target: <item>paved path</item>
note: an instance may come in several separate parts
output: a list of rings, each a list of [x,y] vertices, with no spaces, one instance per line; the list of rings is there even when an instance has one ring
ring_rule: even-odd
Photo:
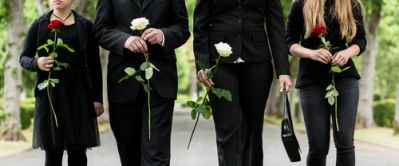
[[[172,157],[171,166],[217,166],[215,135],[213,122],[204,120],[200,121],[196,134],[191,146],[190,150],[186,150],[187,141],[193,124],[188,114],[180,111],[175,112],[172,136]],[[357,154],[357,166],[399,166],[399,150],[388,149],[383,147],[376,146],[361,142],[356,142]],[[299,163],[290,163],[288,158],[285,153],[279,134],[279,128],[271,125],[265,125],[264,134],[264,166],[305,166],[304,160]],[[120,166],[114,139],[111,132],[107,132],[101,135],[102,141],[102,146],[89,151],[88,150],[89,166]],[[0,158],[0,166],[43,166],[44,158],[43,152],[36,150],[5,158]],[[303,150],[302,157],[305,160],[307,151],[306,135],[298,133],[300,144]],[[331,144],[330,154],[328,160],[328,166],[334,166],[335,148]],[[65,158],[63,163],[66,163]]]

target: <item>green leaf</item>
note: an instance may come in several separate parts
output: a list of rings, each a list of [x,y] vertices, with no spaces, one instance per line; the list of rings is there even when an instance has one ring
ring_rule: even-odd
[[[140,66],[140,70],[143,71],[147,70],[146,69],[151,67],[150,63],[148,62],[143,62]]]
[[[54,41],[50,39],[47,40],[47,45],[51,45],[54,44]]]
[[[153,69],[154,68],[150,67],[146,69],[145,70],[145,78],[148,80],[152,78],[153,74]]]
[[[203,106],[201,105],[197,105],[199,106],[195,108],[195,111],[198,113],[202,114],[203,112]]]
[[[192,120],[195,120],[197,117],[197,112],[193,109],[191,112],[191,116]]]
[[[205,63],[204,65],[201,61],[197,60],[196,62],[197,64],[200,68],[201,69],[205,70],[206,68]]]
[[[328,102],[331,106],[334,105],[335,101],[335,98],[333,96],[329,96],[331,97],[328,97]]]
[[[124,71],[128,76],[132,76],[136,74],[136,70],[135,69],[131,67],[127,67],[127,69],[126,67]]]
[[[135,78],[136,80],[142,83],[143,81],[144,83],[144,79],[140,76],[142,75],[136,75]]]
[[[56,61],[56,64],[59,66],[64,68],[65,69],[69,68],[71,66],[67,63],[63,63],[63,62]]]
[[[50,82],[57,83],[59,83],[59,79],[50,79]]]
[[[55,52],[51,52],[49,56],[55,59],[58,57],[58,53]]]
[[[157,71],[160,72],[160,71],[154,64],[150,63],[150,66]]]
[[[343,69],[342,68],[342,72],[348,70],[350,67],[350,66]]]
[[[331,68],[331,72],[336,73],[341,73],[342,71],[342,69],[340,67],[336,66],[332,66]]]
[[[328,98],[332,96],[332,91],[330,90],[331,91],[327,91],[327,94],[326,92],[325,98]]]
[[[331,84],[325,89],[328,91],[329,91],[335,87]]]
[[[222,97],[231,102],[232,100],[232,96],[230,92],[230,91],[224,89],[218,88],[212,88],[211,92],[216,95],[219,99],[222,98]]]
[[[53,82],[50,82],[53,88],[57,85]]]
[[[60,43],[62,44],[58,44],[57,46],[63,48],[72,53],[76,52],[75,51],[75,50],[71,48],[66,44]]]
[[[63,69],[61,67],[57,66],[51,69],[54,71],[61,71]]]
[[[226,90],[224,90],[223,95],[223,96],[227,101],[231,102],[232,100],[232,96],[230,91]]]
[[[128,79],[132,76],[126,75],[117,82],[120,83],[127,79]]]
[[[201,102],[199,101],[203,100],[203,98],[204,97],[200,96],[197,98],[197,102]]]
[[[212,113],[210,109],[207,108],[209,107],[204,107],[203,110],[202,115],[204,119],[210,119],[210,118],[212,115]]]
[[[330,91],[332,92],[332,96],[336,97],[339,96],[339,92],[338,91],[334,89],[335,90]]]
[[[57,45],[63,44],[63,40],[60,38],[58,38],[57,41]]]
[[[149,85],[145,84],[143,84],[143,87],[146,93],[150,92],[152,89]]]
[[[196,102],[192,101],[187,101],[186,103],[190,108],[194,109],[199,106],[198,105]]]
[[[37,86],[39,90],[41,90],[45,89],[48,85],[48,81],[46,80],[44,81],[39,84],[37,85],[39,86]]]
[[[48,44],[44,44],[40,46],[36,49],[39,51],[42,49],[46,49],[47,53],[49,51],[47,47],[51,45]]]

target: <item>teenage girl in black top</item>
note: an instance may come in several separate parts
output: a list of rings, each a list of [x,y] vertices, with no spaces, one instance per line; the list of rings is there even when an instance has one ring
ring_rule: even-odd
[[[356,0],[295,0],[292,5],[288,19],[287,32],[287,41],[290,54],[300,58],[299,71],[296,87],[300,89],[300,95],[302,108],[309,140],[309,151],[307,161],[308,166],[326,166],[326,159],[329,149],[330,127],[331,116],[333,119],[333,127],[334,139],[337,151],[337,166],[355,166],[354,135],[354,131],[359,94],[358,89],[358,80],[360,77],[351,58],[360,54],[365,50],[366,44],[365,32],[363,24],[363,19],[360,2]],[[331,83],[332,79],[330,71],[331,65],[339,66],[342,68],[351,67],[342,73],[335,75],[335,81],[338,92],[339,92],[337,118],[338,119],[339,131],[337,130],[334,110],[325,97],[326,93],[326,87]],[[326,40],[331,42],[332,46],[330,51],[319,47],[323,44],[318,36],[312,36],[311,31],[317,25],[322,25],[327,27],[327,31],[325,35]]]

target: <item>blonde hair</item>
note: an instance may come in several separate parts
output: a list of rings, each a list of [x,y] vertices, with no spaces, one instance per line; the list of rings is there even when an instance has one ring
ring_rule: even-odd
[[[352,1],[357,1],[356,5],[361,3],[357,0],[334,0],[334,7],[330,11],[335,19],[338,21],[340,28],[340,33],[341,37],[349,42],[355,38],[357,29],[356,25],[356,21],[354,17],[352,5]],[[304,0],[304,4],[303,11],[305,26],[305,38],[309,38],[311,36],[312,28],[317,25],[321,25],[326,26],[324,18],[325,13],[324,8],[326,0]]]

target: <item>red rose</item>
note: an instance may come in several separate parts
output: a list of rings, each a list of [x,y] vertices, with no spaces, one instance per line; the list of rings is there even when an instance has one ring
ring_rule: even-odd
[[[53,20],[48,24],[48,28],[51,29],[61,29],[64,25],[64,23],[60,20],[55,19]]]
[[[315,26],[312,30],[312,35],[317,36],[319,36],[325,33],[326,31],[326,27],[321,25],[319,25]]]

